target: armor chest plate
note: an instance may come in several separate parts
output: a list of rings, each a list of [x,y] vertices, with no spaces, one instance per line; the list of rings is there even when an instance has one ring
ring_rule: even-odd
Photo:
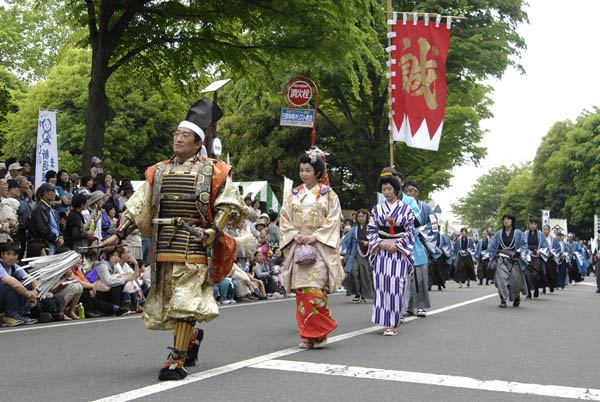
[[[202,163],[199,169],[183,171],[167,169],[154,184],[159,186],[158,192],[159,214],[161,218],[176,217],[198,218],[202,216],[203,221],[208,224],[208,211],[210,195],[210,185],[212,173],[212,169],[206,170]],[[206,263],[206,251],[201,242],[192,237],[188,231],[179,227],[166,225],[158,227],[156,261],[175,262]]]

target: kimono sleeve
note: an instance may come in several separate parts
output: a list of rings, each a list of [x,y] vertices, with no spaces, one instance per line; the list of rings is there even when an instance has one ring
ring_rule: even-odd
[[[378,224],[376,220],[378,211],[377,210],[377,206],[372,208],[369,221],[367,227],[367,239],[369,243],[370,248],[372,249],[378,246],[382,241],[379,235],[378,230]]]
[[[550,252],[548,243],[541,231],[537,231],[538,237],[538,249],[543,260],[546,261],[548,258]]]
[[[284,196],[283,206],[280,212],[280,216],[279,225],[281,242],[280,245],[281,249],[286,248],[295,238],[301,231],[293,225],[293,206],[292,204],[294,196],[288,191]]]
[[[336,193],[332,190],[330,190],[327,195],[327,216],[323,219],[320,227],[314,231],[313,236],[321,243],[332,248],[336,248],[339,246],[340,238],[340,225],[341,207]]]
[[[152,193],[150,184],[147,179],[125,204],[126,208],[124,215],[128,216],[135,223],[143,237],[150,237],[153,229],[152,220],[153,216],[152,205]]]
[[[498,232],[494,235],[494,237],[490,239],[488,246],[488,250],[490,258],[489,264],[490,263],[491,264],[495,259],[498,250],[500,239],[501,234],[502,233]]]
[[[405,232],[401,233],[401,236],[396,240],[395,245],[401,252],[407,256],[411,255],[413,252],[415,241],[415,233],[414,224],[415,214],[408,208],[406,208],[401,220],[400,220],[399,224],[405,228]]]

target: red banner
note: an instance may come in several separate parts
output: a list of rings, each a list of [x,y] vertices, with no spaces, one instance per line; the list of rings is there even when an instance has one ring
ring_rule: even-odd
[[[437,151],[441,135],[445,110],[447,89],[446,84],[446,61],[449,47],[450,31],[445,24],[441,23],[436,28],[436,23],[431,21],[426,26],[424,21],[417,21],[416,25],[411,21],[397,20],[393,27],[395,35],[392,39],[391,58],[392,58],[391,70],[393,125],[393,137],[395,141],[402,141],[412,147],[433,150]]]

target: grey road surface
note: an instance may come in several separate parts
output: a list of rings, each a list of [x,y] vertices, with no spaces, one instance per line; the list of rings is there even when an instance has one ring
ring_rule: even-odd
[[[331,335],[332,343],[322,350],[303,350],[297,347],[299,341],[295,319],[295,298],[222,307],[219,319],[202,326],[206,333],[197,367],[191,368],[186,381],[161,383],[156,379],[172,341],[172,331],[145,331],[140,315],[0,329],[0,401],[86,401],[107,400],[120,401],[141,398],[147,401],[329,401],[556,401],[576,398],[600,400],[600,312],[600,293],[596,295],[593,276],[585,282],[523,303],[519,308],[499,309],[497,297],[493,286],[475,286],[460,289],[449,281],[446,292],[431,291],[431,316],[411,319],[401,326],[397,337],[385,337],[370,324],[371,304],[351,304],[351,298],[339,293],[330,297],[331,308],[339,326]]]

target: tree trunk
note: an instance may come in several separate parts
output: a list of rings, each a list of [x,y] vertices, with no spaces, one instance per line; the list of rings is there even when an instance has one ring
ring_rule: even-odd
[[[89,83],[88,102],[88,107],[86,113],[86,135],[84,144],[82,164],[82,175],[89,174],[91,166],[91,158],[96,155],[103,160],[103,147],[105,131],[105,125],[108,118],[109,106],[108,99],[106,95],[106,83],[109,75],[108,70],[108,58],[102,50],[93,51],[92,60],[91,78]]]

